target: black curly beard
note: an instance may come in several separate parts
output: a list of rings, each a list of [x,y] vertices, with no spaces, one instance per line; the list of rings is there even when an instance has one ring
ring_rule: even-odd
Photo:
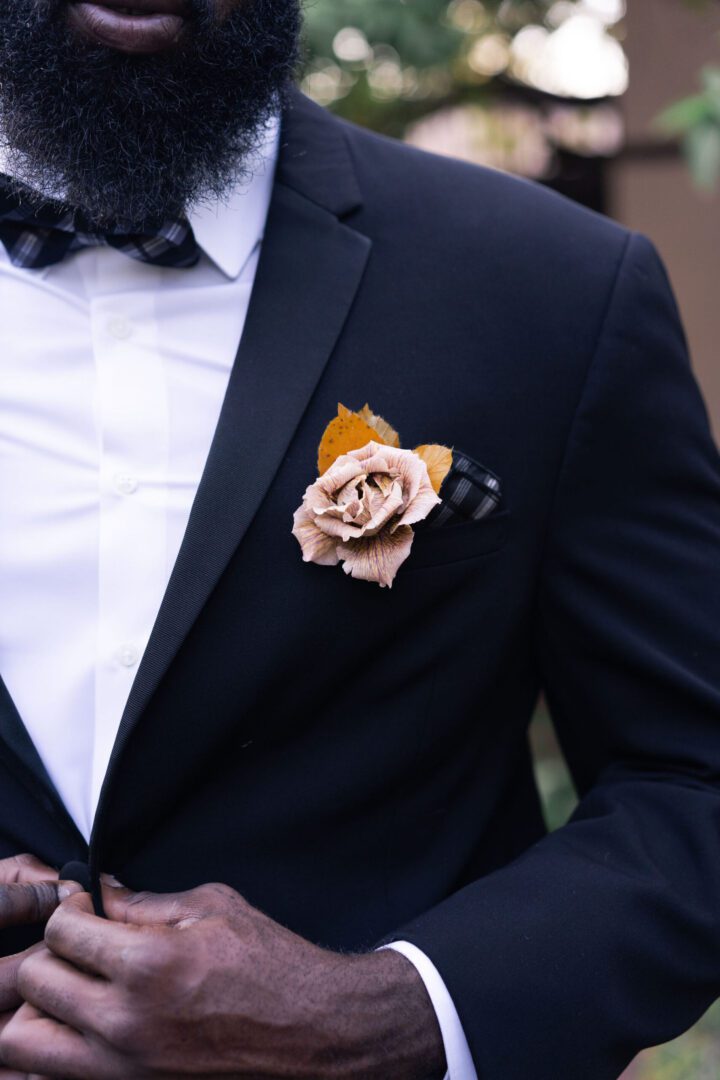
[[[106,227],[120,223],[132,229],[157,223],[208,197],[221,196],[248,167],[269,118],[278,110],[290,84],[297,64],[301,0],[244,0],[223,22],[214,20],[210,0],[192,0],[191,31],[178,47],[156,55],[130,55],[80,39],[67,23],[67,0],[2,0],[0,11],[0,133],[9,172],[21,177],[24,183],[82,211],[90,226]]]

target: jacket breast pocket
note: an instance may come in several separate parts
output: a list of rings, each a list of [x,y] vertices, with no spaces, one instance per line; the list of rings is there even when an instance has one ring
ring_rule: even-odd
[[[489,554],[502,548],[507,539],[509,531],[510,513],[506,510],[500,510],[480,520],[445,525],[435,528],[416,527],[411,553],[403,569],[403,575],[413,570],[472,559]]]

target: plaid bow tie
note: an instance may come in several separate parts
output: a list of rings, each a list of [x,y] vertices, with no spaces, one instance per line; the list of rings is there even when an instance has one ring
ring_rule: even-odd
[[[22,268],[37,269],[59,263],[66,255],[86,247],[108,245],[135,259],[162,267],[190,268],[199,261],[199,249],[191,227],[186,218],[168,219],[160,227],[148,232],[130,233],[115,229],[99,232],[84,228],[81,213],[75,210],[57,209],[49,203],[39,208],[23,201],[9,186],[0,180],[0,239],[14,265]]]

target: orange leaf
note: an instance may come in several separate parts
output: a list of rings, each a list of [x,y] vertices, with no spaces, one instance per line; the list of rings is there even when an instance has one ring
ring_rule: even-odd
[[[436,493],[439,493],[442,484],[452,465],[452,451],[445,446],[434,444],[425,444],[418,447],[413,451],[426,463],[431,484]]]
[[[339,404],[337,417],[330,422],[323,433],[318,452],[318,474],[322,475],[335,461],[339,456],[354,450],[360,449],[372,441],[384,443],[378,432],[356,413]]]
[[[400,439],[396,430],[386,421],[378,415],[373,413],[367,403],[357,414],[371,427],[380,435],[379,441],[395,448],[400,448]]]

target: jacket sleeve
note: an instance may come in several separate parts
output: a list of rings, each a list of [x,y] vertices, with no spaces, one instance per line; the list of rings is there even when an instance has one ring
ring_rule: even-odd
[[[581,798],[572,820],[506,867],[470,885],[397,933],[429,955],[448,987],[466,1033],[480,1080],[614,1080],[640,1049],[674,1038],[696,1020],[720,993],[720,464],[700,394],[691,372],[681,324],[665,271],[652,245],[642,237],[630,237],[605,322],[572,425],[550,515],[540,573],[536,622],[537,658],[551,712]]]

